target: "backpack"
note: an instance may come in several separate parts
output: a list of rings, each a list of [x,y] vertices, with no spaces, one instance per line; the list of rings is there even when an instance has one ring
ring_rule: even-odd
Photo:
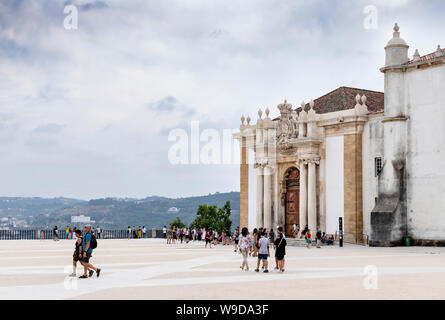
[[[97,241],[95,235],[91,234],[91,239],[90,248],[92,249],[96,249],[97,247]]]

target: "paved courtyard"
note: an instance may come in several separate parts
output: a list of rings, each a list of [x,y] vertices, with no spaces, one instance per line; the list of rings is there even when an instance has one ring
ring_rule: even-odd
[[[91,260],[93,264],[102,268],[101,278],[78,279],[69,277],[74,243],[71,239],[57,242],[42,240],[0,241],[0,299],[236,299],[432,299],[445,299],[445,248],[373,248],[350,245],[343,247],[325,247],[321,248],[287,247],[286,270],[284,274],[273,271],[267,274],[254,272],[255,258],[249,258],[250,272],[240,271],[241,255],[234,252],[232,246],[218,246],[207,250],[202,243],[166,245],[164,241],[159,239],[137,240],[100,240]],[[378,277],[372,278],[376,271]],[[82,272],[79,266],[78,275]]]

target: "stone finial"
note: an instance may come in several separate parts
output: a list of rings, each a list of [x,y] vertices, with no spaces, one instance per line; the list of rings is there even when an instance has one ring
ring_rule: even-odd
[[[413,60],[416,62],[420,61],[420,55],[418,49],[416,49],[414,54],[413,56]]]
[[[263,112],[261,111],[263,110],[259,109],[258,112],[259,119],[263,118],[262,117]]]
[[[311,100],[309,104],[310,105],[310,109],[314,109],[313,108],[315,104],[313,100]]]
[[[306,109],[305,108],[306,103],[303,101],[302,100],[301,105],[302,110]]]
[[[251,125],[250,124],[251,119],[250,116],[247,116],[246,122],[247,120],[247,125]]]
[[[356,105],[354,109],[357,116],[364,116],[368,114],[368,109],[366,105],[367,99],[368,98],[364,95],[360,96],[360,94],[357,94],[356,99]]]
[[[441,57],[443,54],[443,52],[440,45],[438,45],[438,47],[435,53],[436,58],[437,57]]]
[[[244,115],[242,115],[241,120],[241,124],[244,125],[245,119]]]
[[[268,107],[265,109],[266,118],[269,118],[270,111]]]
[[[393,29],[395,33],[396,32],[399,33],[400,27],[399,28],[398,23],[395,23],[395,25]]]

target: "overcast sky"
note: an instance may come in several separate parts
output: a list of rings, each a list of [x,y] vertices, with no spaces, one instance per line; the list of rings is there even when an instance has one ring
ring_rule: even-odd
[[[242,114],[256,119],[258,107],[270,107],[273,116],[278,115],[277,105],[285,99],[297,106],[304,100],[314,99],[341,86],[347,86],[383,91],[383,75],[378,71],[384,62],[384,46],[392,36],[393,22],[399,22],[401,34],[410,46],[410,56],[417,47],[422,55],[433,52],[439,43],[445,46],[443,13],[445,6],[442,0],[365,0],[310,0],[186,0],[105,0],[101,1],[29,0],[0,0],[0,196],[72,197],[86,199],[110,196],[125,197],[143,197],[157,195],[177,197],[239,190],[239,165],[172,165],[168,159],[168,150],[174,144],[166,139],[171,129],[182,128],[190,132],[190,120],[199,121],[201,131],[207,128],[219,130],[238,128]],[[78,29],[64,29],[64,6],[74,4],[78,10]],[[366,29],[364,7],[374,5],[378,10],[378,29]]]

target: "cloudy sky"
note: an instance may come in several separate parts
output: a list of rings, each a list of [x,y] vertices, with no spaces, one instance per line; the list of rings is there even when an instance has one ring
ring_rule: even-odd
[[[190,133],[190,121],[199,121],[200,132],[206,129],[237,129],[242,114],[256,118],[258,108],[270,107],[274,116],[279,114],[275,106],[285,99],[296,105],[305,100],[318,97],[340,86],[349,86],[383,91],[383,77],[379,70],[384,62],[384,46],[391,37],[394,21],[399,23],[402,35],[411,47],[410,55],[417,47],[422,55],[436,50],[438,44],[445,46],[443,13],[445,6],[442,0],[342,0],[300,0],[104,0],[100,1],[32,0],[0,0],[0,196],[74,197],[86,199],[110,196],[135,197],[158,195],[178,197],[239,190],[239,165],[206,165],[202,164],[174,165],[169,162],[168,152],[174,143],[167,138],[172,129],[181,128]],[[72,3],[78,10],[78,29],[66,29],[64,7]],[[364,28],[364,22],[368,16],[363,9],[372,4],[378,11],[377,29]]]

